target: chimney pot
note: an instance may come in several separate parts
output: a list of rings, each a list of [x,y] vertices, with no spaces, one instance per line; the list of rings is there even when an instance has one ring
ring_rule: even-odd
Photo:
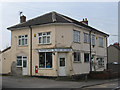
[[[84,22],[84,17],[83,20]]]
[[[88,25],[88,21],[86,17],[85,20],[83,17],[83,21],[80,21],[83,23],[87,25]]]
[[[26,16],[22,15],[21,17],[20,15],[20,23],[26,22]]]

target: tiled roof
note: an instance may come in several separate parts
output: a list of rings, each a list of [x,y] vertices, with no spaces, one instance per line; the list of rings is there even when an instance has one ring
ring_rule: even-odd
[[[32,19],[22,23],[6,28],[9,29],[9,30],[19,28],[33,26],[40,25],[54,23],[71,23],[76,24],[85,28],[93,30],[93,31],[101,33],[105,35],[109,36],[109,35],[94,28],[90,26],[83,24],[83,23],[69,17],[63,15],[56,12],[52,12],[48,13],[38,17]]]

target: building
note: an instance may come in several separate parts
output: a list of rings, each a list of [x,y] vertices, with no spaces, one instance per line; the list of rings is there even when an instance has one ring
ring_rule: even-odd
[[[114,43],[114,44],[109,46],[108,49],[108,61],[109,65],[111,63],[115,64],[114,63],[118,64],[116,63],[120,63],[120,47],[118,43]]]
[[[9,68],[8,73],[9,71],[12,73],[24,75],[28,75],[47,76],[69,76],[79,74],[85,74],[90,72],[90,70],[95,71],[100,71],[106,69],[107,57],[107,40],[108,34],[107,34],[96,29],[88,25],[88,20],[86,19],[82,19],[84,20],[80,22],[69,17],[63,15],[56,12],[52,12],[48,13],[30,20],[26,21],[26,18],[23,14],[20,18],[20,23],[16,25],[12,26],[8,28],[11,32],[11,48],[9,52],[8,51],[9,56],[8,61],[10,61],[8,66],[6,63],[5,67],[3,64],[3,68]]]

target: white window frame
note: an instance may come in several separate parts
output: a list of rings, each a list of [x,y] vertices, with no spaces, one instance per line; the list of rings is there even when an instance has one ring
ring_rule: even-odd
[[[40,69],[52,69],[53,65],[53,54],[52,56],[51,60],[52,58],[52,67],[50,68],[46,68],[46,53],[48,52],[42,52],[45,53],[45,67],[43,68],[42,66],[42,68],[39,66],[37,67]],[[40,65],[40,57],[39,59],[39,63]],[[50,53],[54,54],[51,52],[50,52]]]
[[[28,34],[27,37],[24,37],[27,35],[19,35],[18,38],[18,46],[24,46],[28,45]],[[24,40],[24,44],[22,44],[22,39]],[[25,41],[27,38],[27,43],[25,45]],[[19,39],[20,41],[21,44],[19,44]],[[20,36],[21,38],[19,38]]]
[[[51,37],[51,32],[42,32],[40,33],[38,33],[38,44],[47,44],[51,44]],[[43,37],[46,37],[46,43],[43,43]],[[48,37],[50,38],[50,42],[48,43],[47,40]],[[39,38],[41,38],[41,43],[39,42]],[[49,35],[46,34],[49,33],[50,33]],[[39,34],[40,34],[42,35],[40,36]],[[44,34],[45,34],[45,35],[44,36]]]
[[[80,41],[80,31],[74,30],[73,31],[73,42],[75,42],[79,43]]]
[[[92,42],[92,45],[95,45],[95,35],[92,35],[92,40],[91,38]]]
[[[89,34],[88,33],[84,33],[84,43],[89,43]]]
[[[28,57],[27,56],[19,56],[22,57],[22,61],[22,65],[21,66],[17,66],[17,57],[19,57],[18,55],[16,58],[16,67],[23,67],[23,60],[24,60],[26,60],[24,59],[23,58],[23,57],[27,57],[26,58],[27,61]]]
[[[103,47],[103,38],[101,37],[99,37],[99,47]]]

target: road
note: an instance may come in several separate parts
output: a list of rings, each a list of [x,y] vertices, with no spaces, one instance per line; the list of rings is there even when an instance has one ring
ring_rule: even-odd
[[[93,89],[92,88],[96,89],[94,88],[102,88],[100,89],[105,88],[103,89],[107,88],[111,90],[112,90],[117,87],[120,86],[120,85],[117,84],[120,84],[120,81],[113,81],[115,82],[110,82],[98,85],[89,86],[82,89],[89,90]],[[119,88],[119,90],[120,90],[120,89]]]
[[[118,86],[117,81],[112,82],[109,80],[96,80],[90,81],[92,80],[85,82],[86,81],[82,81],[76,82],[78,81],[74,82],[76,81],[58,81],[50,79],[41,78],[35,77],[21,77],[7,76],[3,76],[2,79],[2,87],[5,88],[82,88],[84,86],[93,85],[97,83],[109,82],[111,83],[108,83],[100,85],[93,86],[89,87],[85,87],[84,89],[93,88],[116,88],[114,87]]]

